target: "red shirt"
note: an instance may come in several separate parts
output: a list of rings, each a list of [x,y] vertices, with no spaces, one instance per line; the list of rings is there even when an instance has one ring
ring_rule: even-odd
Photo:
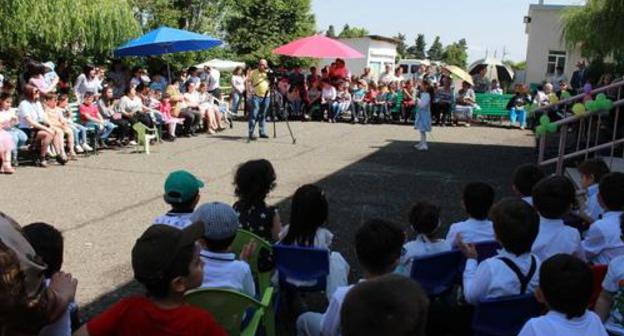
[[[185,305],[172,309],[162,309],[156,306],[152,301],[145,297],[132,297],[123,299],[107,310],[87,323],[87,329],[90,336],[193,336],[227,336],[223,328],[217,324],[210,313],[189,305]]]
[[[99,114],[97,106],[94,104],[87,105],[83,103],[83,104],[80,105],[79,110],[80,116],[83,123],[87,123],[89,120],[86,116],[90,116],[93,118],[99,119]]]

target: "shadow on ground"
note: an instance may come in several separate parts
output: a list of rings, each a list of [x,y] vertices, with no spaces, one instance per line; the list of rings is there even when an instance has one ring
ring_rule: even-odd
[[[429,152],[418,152],[413,148],[414,142],[396,141],[389,141],[385,145],[372,154],[316,182],[320,186],[325,189],[330,206],[329,228],[335,235],[334,250],[341,252],[352,266],[351,281],[355,281],[361,274],[352,246],[355,231],[365,221],[372,218],[383,218],[405,223],[408,209],[415,201],[426,200],[439,205],[442,209],[442,220],[444,226],[439,234],[444,234],[449,224],[464,218],[461,202],[461,192],[464,185],[469,182],[480,181],[489,183],[495,188],[497,198],[513,195],[510,186],[511,175],[515,167],[525,162],[534,162],[534,148],[508,146],[443,143],[431,143]],[[103,296],[81,309],[86,318],[93,316],[112,304],[120,298],[130,294],[141,293],[141,287],[134,282],[130,282]],[[288,223],[290,203],[290,198],[278,203],[284,223]]]

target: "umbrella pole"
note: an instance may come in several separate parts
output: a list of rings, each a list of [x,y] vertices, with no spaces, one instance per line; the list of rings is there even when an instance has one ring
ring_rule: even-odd
[[[168,79],[168,84],[171,84],[172,82],[170,67],[170,63],[168,61],[167,63]]]

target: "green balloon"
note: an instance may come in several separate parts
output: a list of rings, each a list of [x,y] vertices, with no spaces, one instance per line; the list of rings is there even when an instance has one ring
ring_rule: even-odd
[[[595,101],[591,100],[585,103],[586,110],[591,111],[589,112],[594,112],[596,111],[598,107],[595,105],[597,105]]]
[[[612,109],[614,106],[613,100],[607,99],[603,102],[603,109],[608,111]]]
[[[563,99],[561,100],[566,99],[571,97],[571,94],[567,91],[563,91],[561,94],[561,99]]]
[[[546,115],[542,115],[544,116],[541,116],[539,120],[540,120],[540,125],[547,125],[551,123],[549,117]]]
[[[546,126],[546,128],[547,132],[552,133],[553,133],[557,132],[557,128],[558,128],[556,124],[552,123]]]
[[[541,125],[536,128],[536,132],[537,136],[542,136],[546,134],[547,128],[546,126],[542,125]]]
[[[601,93],[597,95],[596,100],[597,101],[603,100],[607,99],[606,95],[603,93]]]

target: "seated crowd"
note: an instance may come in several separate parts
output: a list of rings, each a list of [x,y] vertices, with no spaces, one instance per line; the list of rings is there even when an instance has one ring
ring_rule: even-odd
[[[494,187],[482,182],[467,183],[461,198],[467,219],[450,225],[445,239],[440,239],[441,207],[426,201],[417,202],[409,212],[407,228],[383,219],[370,219],[357,229],[352,244],[363,278],[355,284],[348,285],[349,264],[332,246],[334,235],[326,227],[330,206],[324,191],[316,185],[303,185],[293,194],[288,225],[283,225],[278,209],[267,204],[266,198],[276,184],[275,170],[268,160],[249,161],[239,166],[234,178],[235,193],[238,199],[233,206],[217,202],[200,204],[200,190],[205,184],[189,172],[181,170],[170,173],[164,185],[164,199],[172,209],[156,219],[135,243],[131,257],[135,279],[144,286],[147,295],[124,298],[81,326],[73,300],[77,284],[70,274],[62,272],[63,238],[60,232],[46,223],[33,223],[22,228],[7,216],[0,216],[2,278],[0,282],[1,324],[5,334],[21,333],[47,335],[85,335],[226,335],[220,324],[208,311],[185,303],[185,293],[196,288],[226,288],[257,298],[262,290],[248,262],[258,246],[253,241],[234,254],[233,243],[242,229],[276,245],[328,250],[329,268],[325,290],[329,304],[324,312],[302,312],[296,320],[297,335],[471,335],[470,317],[475,307],[490,299],[533,295],[543,307],[542,316],[525,316],[519,335],[624,335],[621,300],[624,280],[624,174],[610,171],[601,159],[590,159],[579,166],[586,198],[578,202],[571,181],[564,177],[546,176],[536,165],[528,164],[516,168],[510,186],[517,196],[496,200]],[[458,284],[440,296],[429,293],[412,278],[422,269],[410,269],[415,261],[446,253],[464,254],[465,262]],[[490,256],[481,255],[477,247],[484,242],[497,242],[499,249]],[[265,270],[273,269],[275,261],[270,254],[261,257]],[[598,267],[608,267],[604,279],[596,277],[591,269]],[[306,281],[286,278],[288,286],[307,286]],[[282,280],[274,277],[272,286],[282,287]]]

